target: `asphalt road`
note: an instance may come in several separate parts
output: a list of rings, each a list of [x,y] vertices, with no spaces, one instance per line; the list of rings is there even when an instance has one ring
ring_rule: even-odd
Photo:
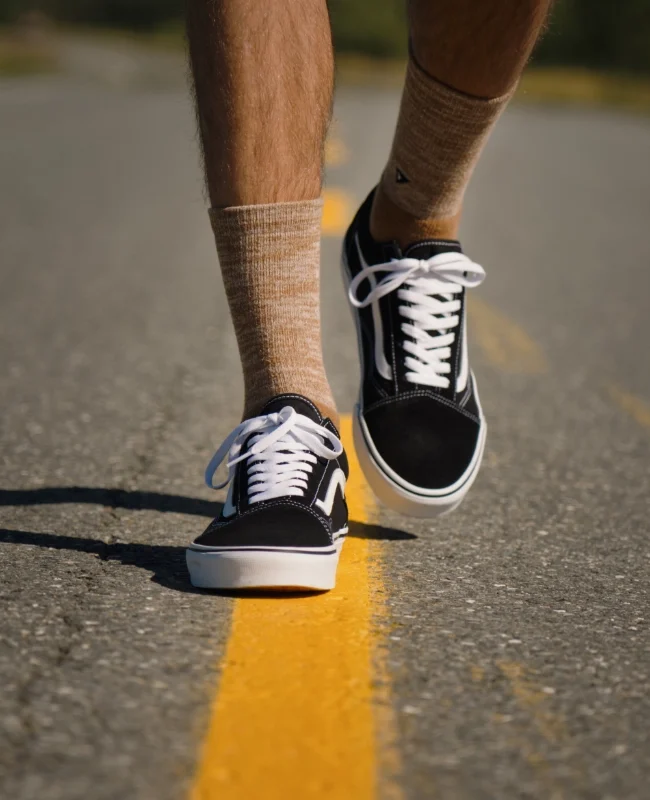
[[[200,481],[207,458],[238,419],[242,392],[237,356],[205,210],[191,106],[183,87],[56,76],[0,83],[0,604],[0,796],[15,800],[176,800],[191,786],[236,599],[191,590],[184,567],[184,547],[218,507]],[[378,511],[388,624],[387,663],[400,763],[396,790],[403,798],[500,798],[646,800],[650,775],[650,660],[648,595],[650,446],[650,121],[644,117],[522,106],[510,109],[485,153],[467,201],[464,249],[489,272],[474,309],[473,362],[490,428],[485,466],[463,509],[443,520],[425,523]],[[359,202],[376,179],[389,144],[398,99],[394,91],[342,88],[335,103],[336,146],[326,179],[341,209]],[[324,239],[323,282],[326,360],[341,409],[351,410],[357,390],[356,343],[339,276],[337,236]],[[331,796],[347,798],[344,785]]]

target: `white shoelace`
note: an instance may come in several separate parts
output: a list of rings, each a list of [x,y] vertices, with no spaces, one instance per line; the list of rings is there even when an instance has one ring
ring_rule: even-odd
[[[399,312],[408,321],[401,324],[401,329],[407,338],[404,342],[404,348],[408,354],[404,360],[408,370],[405,377],[409,382],[447,389],[451,382],[447,376],[451,371],[450,359],[457,328],[460,321],[461,300],[456,297],[465,287],[474,288],[482,282],[485,276],[485,270],[462,253],[450,252],[437,255],[425,260],[410,258],[393,259],[389,262],[364,267],[352,280],[349,287],[349,300],[356,308],[363,308],[398,289],[398,298],[406,303],[399,306]],[[387,273],[369,292],[363,300],[357,299],[357,292],[360,284],[379,271]]]
[[[236,427],[221,445],[206,468],[205,481],[210,488],[219,489],[225,487],[233,478],[235,464],[248,459],[248,502],[253,503],[285,496],[303,496],[308,484],[308,480],[318,456],[331,460],[340,456],[344,448],[335,434],[287,406],[278,412],[246,420]],[[227,454],[228,477],[220,484],[214,484],[214,476]],[[249,438],[248,449],[242,452],[243,445]]]

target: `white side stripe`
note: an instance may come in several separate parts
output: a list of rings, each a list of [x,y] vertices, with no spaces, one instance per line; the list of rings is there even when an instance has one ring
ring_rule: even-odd
[[[226,499],[222,508],[221,515],[224,518],[228,518],[235,514],[236,509],[232,502],[233,486],[232,480],[229,485]]]
[[[461,361],[459,372],[456,381],[456,392],[459,393],[464,391],[467,386],[469,374],[467,334],[466,312],[463,315],[463,329],[461,334],[462,338],[460,355]]]
[[[323,510],[325,514],[329,516],[332,510],[337,487],[341,487],[341,491],[344,497],[346,480],[344,472],[339,468],[333,472],[327,492],[324,500],[317,499],[314,504]]]
[[[375,337],[374,348],[375,366],[379,374],[386,380],[392,380],[392,369],[384,353],[384,345],[383,326],[379,304],[379,300],[372,302],[371,307]],[[368,265],[365,260],[359,243],[357,234],[355,240],[357,251],[362,269],[367,269]],[[369,275],[368,279],[371,286],[371,292],[376,286],[376,280],[374,275]]]

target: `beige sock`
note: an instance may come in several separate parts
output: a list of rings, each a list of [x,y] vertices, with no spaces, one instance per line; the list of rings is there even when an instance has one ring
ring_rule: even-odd
[[[514,89],[506,95],[492,99],[475,98],[448,87],[426,74],[411,57],[409,61],[396,132],[390,157],[381,179],[382,189],[393,203],[417,219],[452,217],[460,208],[464,192],[479,156],[492,128],[511,97]]]
[[[335,404],[325,372],[322,355],[320,316],[320,246],[322,202],[318,200],[229,207],[209,210],[227,296],[234,325],[244,374],[245,390],[244,418],[257,415],[267,400],[280,393],[296,393],[306,396],[317,405],[322,414],[337,423]]]

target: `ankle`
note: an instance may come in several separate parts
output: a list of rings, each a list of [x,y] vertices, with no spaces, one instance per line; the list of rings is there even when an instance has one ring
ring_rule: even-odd
[[[413,216],[395,204],[386,194],[380,183],[375,193],[370,218],[370,232],[374,240],[379,242],[392,241],[397,241],[401,248],[405,248],[412,243],[426,239],[457,239],[461,215],[460,211],[453,216],[441,218],[433,218],[419,219]]]

